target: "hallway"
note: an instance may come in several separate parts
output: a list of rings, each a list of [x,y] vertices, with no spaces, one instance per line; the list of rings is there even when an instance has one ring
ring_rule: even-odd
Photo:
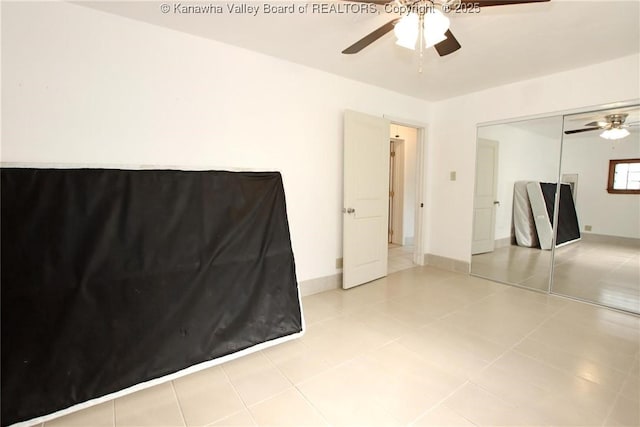
[[[403,246],[396,244],[389,244],[388,259],[388,274],[411,268],[415,266],[412,259],[413,255],[413,246]]]

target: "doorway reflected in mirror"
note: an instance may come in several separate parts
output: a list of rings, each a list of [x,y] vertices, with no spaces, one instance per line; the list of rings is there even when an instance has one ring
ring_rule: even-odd
[[[553,183],[557,181],[559,167],[562,127],[562,116],[551,117],[479,127],[477,135],[476,178],[474,205],[471,274],[510,284],[548,292],[551,267],[552,214],[547,213],[540,183]],[[533,207],[540,208],[542,217],[537,225]],[[531,199],[532,195],[537,203],[532,206]],[[540,248],[541,239],[546,246]]]

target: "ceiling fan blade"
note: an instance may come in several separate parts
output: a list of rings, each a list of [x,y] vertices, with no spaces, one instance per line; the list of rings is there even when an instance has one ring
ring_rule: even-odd
[[[395,24],[399,21],[399,17],[387,23],[364,37],[349,47],[342,51],[342,54],[354,54],[360,51],[393,29]]]
[[[447,30],[445,34],[447,38],[443,41],[439,43],[434,46],[440,56],[445,56],[450,54],[456,51],[461,48],[461,45],[453,35],[450,30]]]
[[[464,0],[460,3],[464,6],[469,7],[474,7],[474,5],[481,7],[496,6],[505,5],[520,4],[533,3],[544,2],[548,2],[551,0],[486,0],[464,1]]]
[[[588,127],[594,126],[602,128],[606,127],[610,125],[610,123],[606,121],[594,121],[583,125],[586,126],[590,126]]]
[[[565,134],[572,134],[585,132],[592,131],[600,130],[603,129],[599,127],[595,127],[593,128],[588,128],[573,130],[564,131]]]

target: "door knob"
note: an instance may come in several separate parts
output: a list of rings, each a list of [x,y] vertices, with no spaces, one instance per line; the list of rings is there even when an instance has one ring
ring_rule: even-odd
[[[494,201],[493,204],[496,205],[500,206],[500,202],[498,201]]]
[[[355,213],[355,209],[353,208],[347,208],[346,211],[349,214]]]

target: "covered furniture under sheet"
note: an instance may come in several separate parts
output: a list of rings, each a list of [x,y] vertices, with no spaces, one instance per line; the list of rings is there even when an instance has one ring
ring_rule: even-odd
[[[281,176],[276,172],[247,172],[154,170],[57,169],[2,168],[1,181],[1,233],[2,425],[8,425],[48,414],[152,380],[171,375],[186,368],[214,361],[255,346],[292,337],[302,332],[302,319]]]
[[[525,247],[537,247],[539,243],[536,228],[534,217],[527,190],[528,181],[519,181],[514,183],[513,206],[513,222],[515,238],[517,245]]]
[[[541,249],[551,250],[553,242],[553,222],[555,206],[556,183],[529,182],[527,185],[527,190],[535,222],[539,242]],[[577,216],[570,186],[567,184],[560,184],[560,191],[557,232],[556,237],[556,246],[560,246],[566,244],[577,241],[581,238]]]

